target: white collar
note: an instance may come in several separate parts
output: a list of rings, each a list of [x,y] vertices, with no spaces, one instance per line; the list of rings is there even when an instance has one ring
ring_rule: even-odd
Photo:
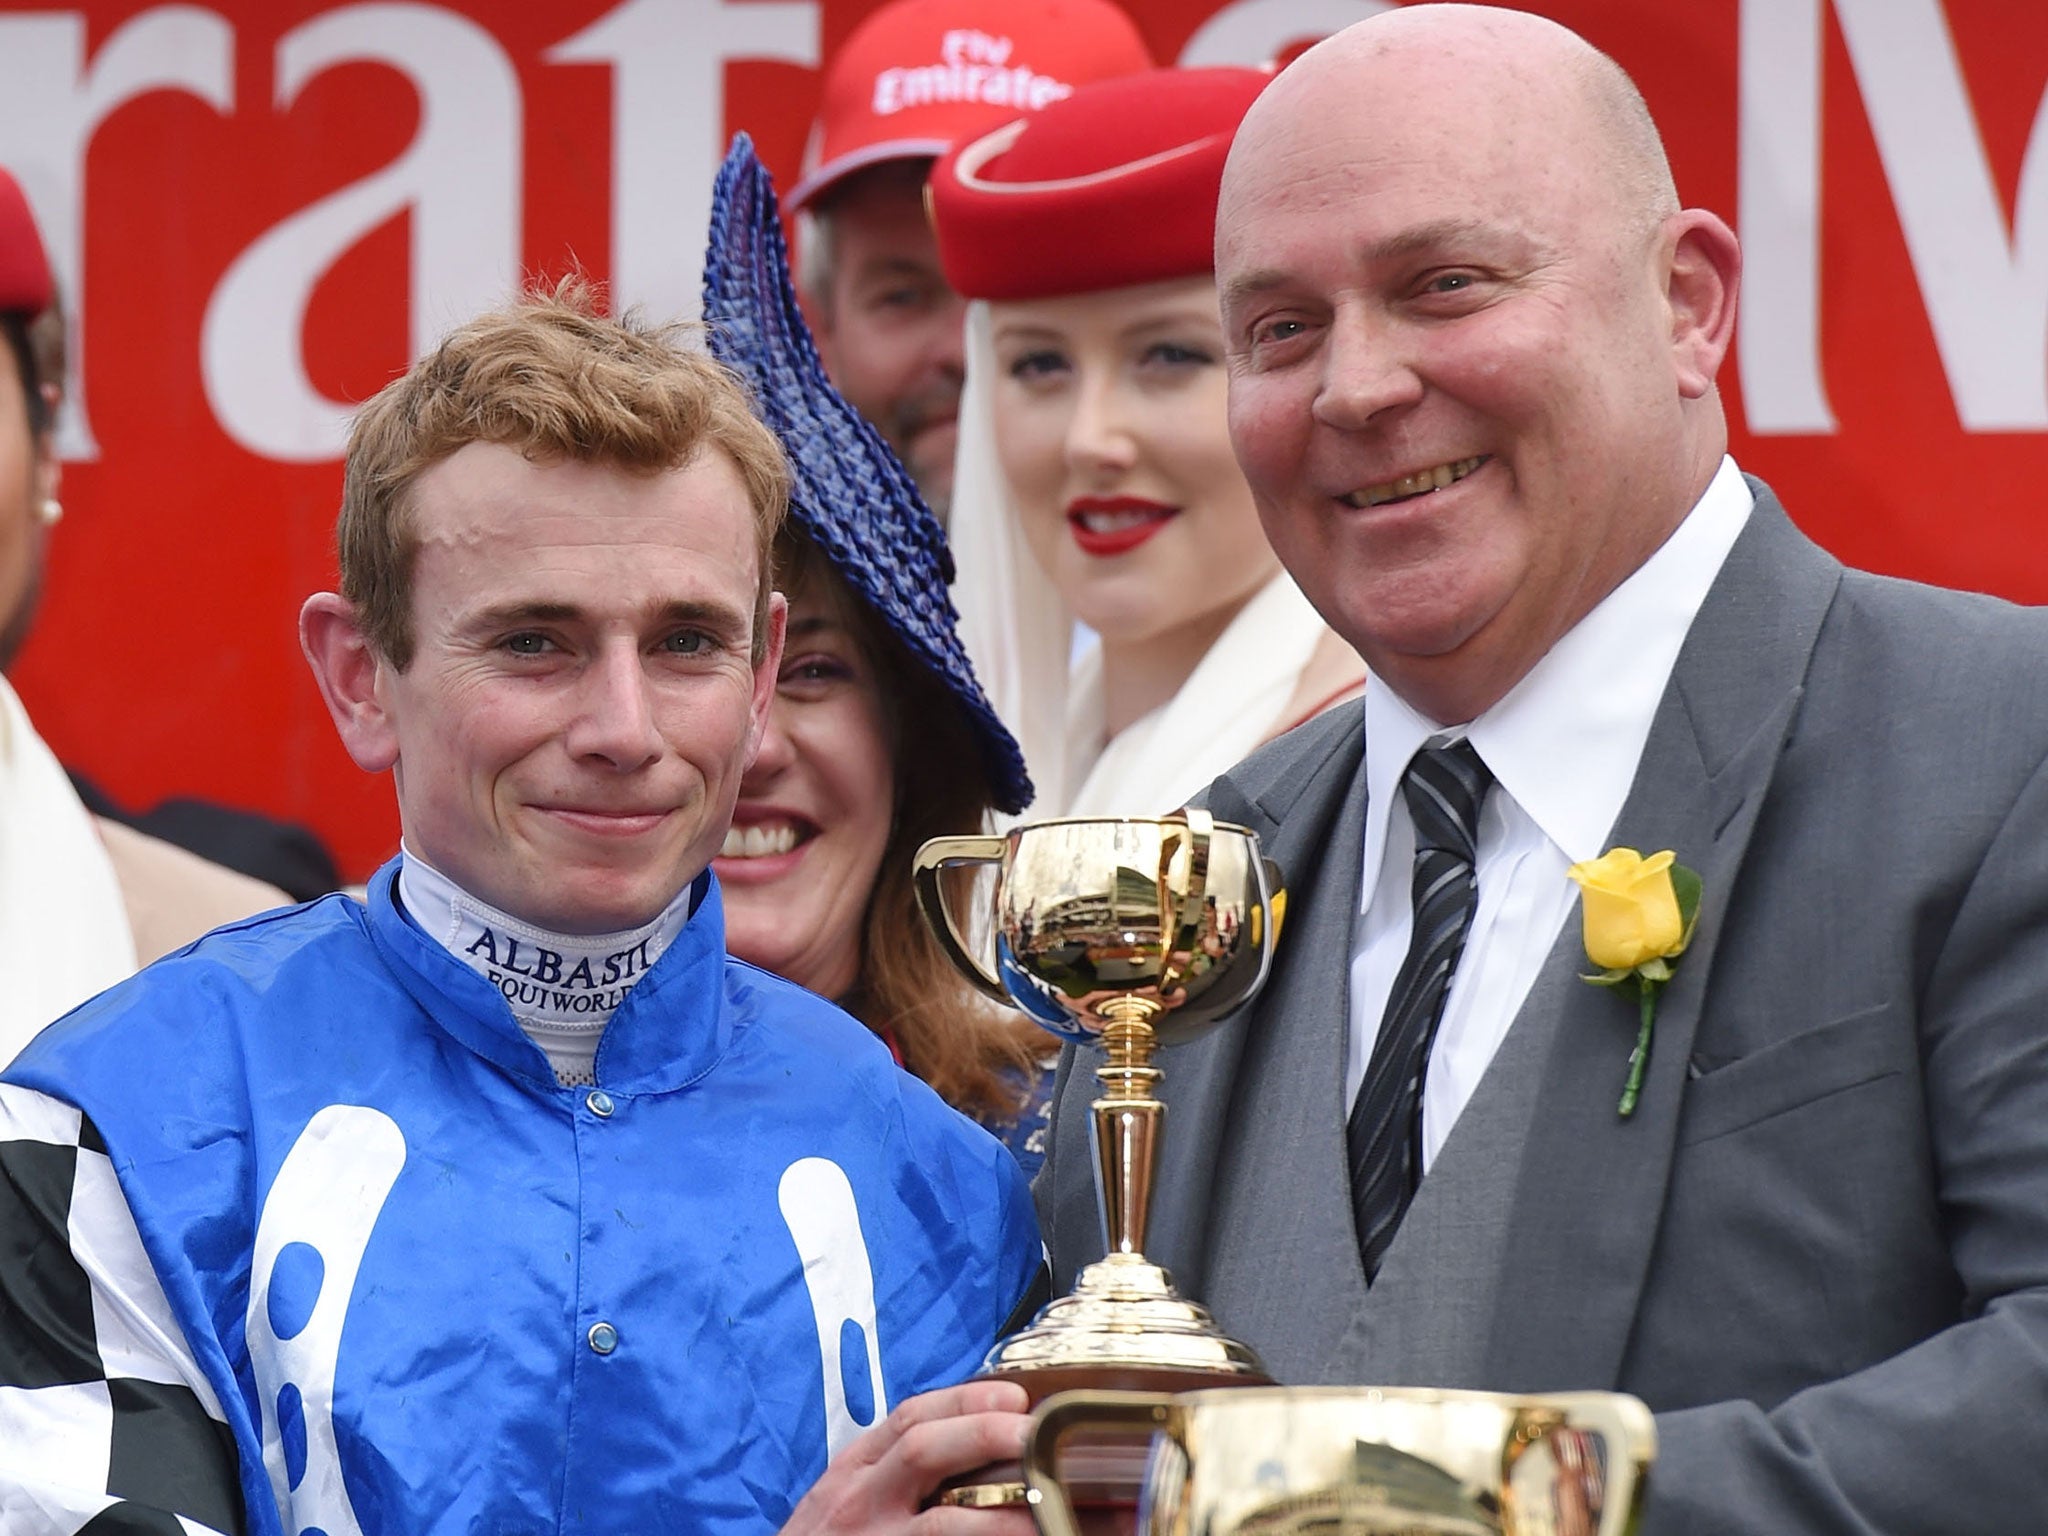
[[[1634,780],[1649,730],[1692,622],[1753,507],[1753,496],[1731,458],[1725,456],[1701,498],[1660,548],[1558,641],[1506,696],[1468,725],[1446,728],[1419,713],[1377,681],[1365,693],[1367,801],[1362,898],[1367,901],[1378,883],[1387,840],[1389,811],[1410,758],[1423,746],[1468,737],[1501,786],[1570,861],[1597,858]]]
[[[1105,743],[1100,645],[1076,662],[1069,691],[1069,796],[1063,806],[1045,805],[1044,813],[1071,816],[1156,814],[1182,804],[1287,723],[1281,717],[1328,628],[1285,570],[1279,570],[1250,597],[1201,656],[1176,692]]]
[[[690,915],[694,881],[650,922],[632,930],[600,935],[561,935],[526,922],[478,900],[409,849],[403,849],[397,888],[403,912],[417,927],[497,988],[520,1021],[601,1027],[635,984],[658,960],[682,930]]]

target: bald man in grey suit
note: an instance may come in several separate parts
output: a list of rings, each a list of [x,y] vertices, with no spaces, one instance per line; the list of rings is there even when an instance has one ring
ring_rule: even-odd
[[[1644,1532],[1950,1533],[2033,1530],[2048,1505],[2048,616],[1846,570],[1799,534],[1767,488],[1735,470],[1714,379],[1732,336],[1740,251],[1720,219],[1679,205],[1653,124],[1620,69],[1568,31],[1523,13],[1430,5],[1375,15],[1307,53],[1256,104],[1232,151],[1218,224],[1234,438],[1275,547],[1314,603],[1373,669],[1367,700],[1282,738],[1211,787],[1210,808],[1257,831],[1288,877],[1288,922],[1269,987],[1242,1017],[1161,1059],[1171,1111],[1148,1251],[1287,1381],[1633,1391],[1657,1410],[1660,1441]],[[1570,866],[1616,846],[1674,851],[1703,881],[1697,929],[1657,1002],[1648,1070],[1632,1114],[1617,1105],[1639,1016],[1629,990],[1591,987]],[[1432,1000],[1415,990],[1411,880],[1439,836],[1407,786],[1423,756],[1477,764],[1449,981]],[[1102,1250],[1086,1145],[1087,1055],[1063,1074],[1039,1203],[1062,1281]],[[1408,1097],[1372,1086],[1407,1041],[1425,1067]],[[1389,1158],[1402,1198],[1375,1205]]]

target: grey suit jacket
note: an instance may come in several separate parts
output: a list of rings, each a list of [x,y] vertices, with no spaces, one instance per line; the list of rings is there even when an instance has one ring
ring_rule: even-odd
[[[1212,810],[1253,827],[1285,871],[1290,905],[1272,980],[1258,1002],[1205,1038],[1162,1053],[1169,1113],[1148,1251],[1288,1382],[1430,1383],[1510,1390],[1605,1388],[1637,1393],[1660,1415],[1645,1532],[2031,1532],[2048,1508],[2048,714],[2048,614],[1848,571],[1801,536],[1760,484],[1757,508],[1691,629],[1609,844],[1673,849],[1705,882],[1697,936],[1660,1001],[1647,1085],[1632,1119],[1615,1113],[1635,1020],[1628,994],[1586,986],[1577,922],[1569,922],[1368,1291],[1351,1231],[1341,1103],[1352,920],[1358,907],[1363,803],[1361,707],[1334,712],[1269,746],[1211,786]],[[1102,1250],[1086,1144],[1092,1060],[1061,1076],[1039,1201],[1060,1284]]]

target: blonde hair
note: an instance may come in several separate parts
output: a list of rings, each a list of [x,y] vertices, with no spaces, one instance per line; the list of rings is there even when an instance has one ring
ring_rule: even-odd
[[[788,503],[789,471],[777,437],[752,412],[746,387],[737,376],[703,352],[683,347],[684,326],[653,326],[632,313],[615,320],[601,313],[599,289],[575,275],[468,322],[361,408],[350,432],[336,535],[342,590],[375,649],[401,671],[412,655],[410,584],[419,541],[411,520],[411,489],[422,472],[474,441],[513,447],[530,459],[607,463],[650,474],[684,466],[706,451],[723,452],[737,468],[753,511],[760,581],[755,604],[754,659],[765,655],[772,544]]]

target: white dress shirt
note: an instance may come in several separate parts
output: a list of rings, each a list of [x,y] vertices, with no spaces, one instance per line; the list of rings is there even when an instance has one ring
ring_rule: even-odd
[[[1730,458],[1725,457],[1702,497],[1660,549],[1558,641],[1514,689],[1470,724],[1446,728],[1418,713],[1377,681],[1365,693],[1367,795],[1361,909],[1353,934],[1346,1103],[1352,1102],[1363,1080],[1389,994],[1408,946],[1412,919],[1413,827],[1399,785],[1416,750],[1468,737],[1496,779],[1482,810],[1477,847],[1477,907],[1432,1049],[1422,1095],[1423,1164],[1427,1170],[1483,1075],[1565,922],[1578,912],[1578,889],[1565,873],[1571,864],[1599,857],[1633,782],[1656,711],[1693,619],[1753,508],[1753,496]]]

